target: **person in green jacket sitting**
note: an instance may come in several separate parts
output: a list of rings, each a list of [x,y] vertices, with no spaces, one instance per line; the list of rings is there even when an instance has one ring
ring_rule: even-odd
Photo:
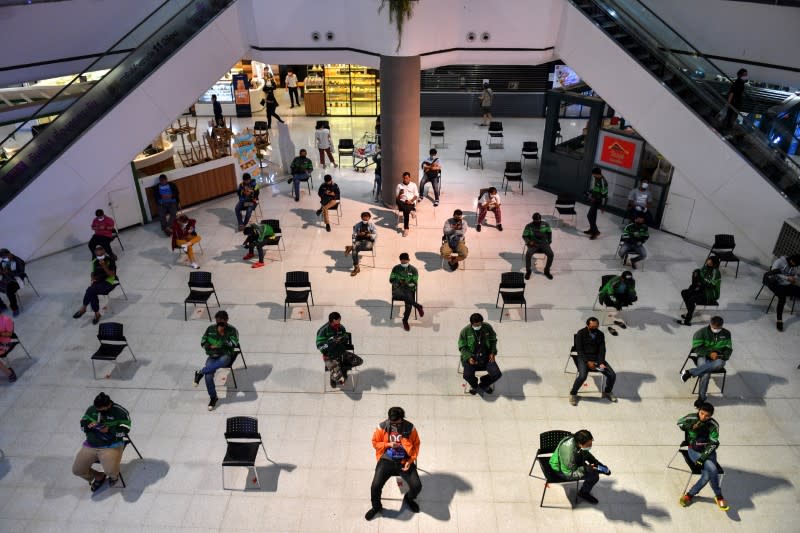
[[[694,312],[697,305],[716,305],[720,296],[721,276],[719,269],[719,260],[717,256],[713,255],[707,258],[704,265],[700,268],[693,271],[692,276],[692,283],[689,288],[681,291],[681,296],[686,306],[687,310],[686,314],[681,315],[681,320],[677,320],[677,323],[689,326]]]
[[[696,368],[684,370],[681,374],[681,378],[685,383],[692,377],[699,377],[700,381],[698,388],[698,398],[695,402],[695,408],[706,402],[706,394],[711,374],[724,367],[727,360],[732,356],[732,337],[730,331],[722,327],[724,323],[722,316],[713,316],[709,325],[695,332],[692,342],[692,351],[698,356]]]
[[[687,444],[687,452],[689,459],[703,469],[700,477],[694,486],[678,500],[682,508],[690,505],[692,500],[709,481],[715,496],[715,501],[720,510],[727,511],[729,507],[721,492],[719,468],[716,455],[716,450],[719,446],[719,423],[713,418],[714,408],[709,402],[699,405],[697,414],[691,413],[679,419],[677,423],[678,427],[685,432]]]
[[[503,376],[496,362],[497,350],[497,336],[493,328],[488,324],[484,323],[482,315],[474,312],[470,317],[470,324],[461,330],[458,340],[458,347],[463,368],[463,378],[470,386],[469,393],[475,395],[479,390],[488,394],[493,394],[493,383]],[[486,375],[482,376],[479,382],[475,375],[475,371],[487,371]]]
[[[649,232],[648,227],[645,223],[645,216],[642,214],[637,214],[633,223],[626,225],[621,238],[622,242],[618,253],[620,258],[623,258],[623,266],[629,257],[632,269],[637,269],[636,264],[647,257],[647,252],[644,244],[649,238]]]
[[[207,358],[205,366],[194,373],[194,387],[198,385],[201,379],[205,378],[205,383],[210,399],[208,406],[209,411],[213,410],[218,400],[214,380],[214,373],[221,368],[229,368],[232,363],[236,350],[239,346],[238,330],[227,322],[229,318],[226,311],[220,310],[215,315],[215,324],[208,327],[201,339],[201,346],[205,351]]]
[[[113,402],[107,394],[101,392],[95,398],[92,406],[87,409],[80,421],[81,429],[85,432],[86,439],[76,455],[72,469],[73,474],[88,481],[92,492],[97,491],[107,479],[111,488],[115,485],[119,477],[119,468],[125,444],[124,438],[130,430],[131,424],[129,412],[121,406]],[[95,470],[92,465],[99,461],[102,466],[103,472]]]
[[[635,287],[635,281],[630,271],[624,271],[621,275],[611,277],[606,283],[601,286],[598,297],[599,302],[603,305],[615,308],[618,312],[624,307],[629,306],[638,299]],[[628,326],[618,316],[614,321],[615,324],[624,329]],[[609,332],[614,336],[619,335],[613,327],[609,326]]]
[[[399,255],[400,264],[394,266],[390,274],[389,280],[392,287],[392,300],[403,301],[405,305],[402,321],[403,326],[406,331],[410,331],[409,319],[412,306],[417,310],[420,318],[424,316],[424,307],[416,302],[416,294],[419,275],[417,268],[410,264],[410,258],[409,254],[404,252]]]
[[[264,246],[270,244],[277,244],[279,237],[276,237],[273,229],[269,224],[263,223],[253,223],[244,229],[244,234],[246,235],[246,239],[243,245],[248,248],[248,252],[242,259],[248,260],[254,257],[254,251],[257,247],[258,253],[258,262],[254,263],[250,268],[260,268],[264,266]]]
[[[599,500],[589,493],[599,480],[599,471],[610,476],[610,470],[596,459],[590,452],[593,442],[593,436],[587,429],[581,429],[571,436],[566,437],[559,442],[549,461],[549,465],[556,475],[565,480],[583,480],[583,485],[577,494],[580,498],[592,504],[597,504]]]

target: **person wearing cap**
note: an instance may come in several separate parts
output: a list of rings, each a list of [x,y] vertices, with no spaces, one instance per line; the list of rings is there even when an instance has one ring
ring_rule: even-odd
[[[443,227],[443,237],[440,252],[442,258],[447,260],[452,271],[459,269],[459,263],[468,257],[468,249],[465,243],[465,236],[468,226],[466,222],[463,218],[463,213],[459,208],[453,211],[453,216],[446,221]]]
[[[102,209],[98,209],[95,213],[95,217],[92,222],[91,227],[94,233],[88,244],[89,249],[93,256],[96,245],[100,245],[105,249],[106,254],[116,259],[116,257],[111,247],[111,243],[114,238],[115,223],[114,219],[106,215]]]
[[[390,274],[389,280],[392,287],[392,300],[396,300],[403,301],[405,305],[402,322],[403,326],[406,331],[410,331],[409,319],[412,307],[416,308],[420,318],[424,316],[424,307],[416,302],[416,294],[419,275],[417,268],[411,265],[409,254],[404,252],[399,255],[400,264],[394,266]]]
[[[339,187],[333,180],[333,177],[329,174],[324,175],[324,182],[320,186],[318,190],[318,194],[321,206],[316,212],[316,216],[322,215],[327,233],[331,231],[329,215],[329,210],[335,208],[340,201],[341,195]]]
[[[4,374],[8,379],[8,381],[13,383],[18,379],[13,369],[5,364],[3,360],[14,345],[13,342],[14,326],[14,322],[12,318],[4,314],[0,314],[0,372]]]
[[[652,199],[652,194],[649,190],[649,183],[647,179],[642,179],[637,189],[631,190],[628,196],[628,218],[633,221],[638,215],[642,215],[648,225],[653,224],[653,219],[650,210],[653,206]]]
[[[481,109],[483,116],[480,126],[488,126],[490,121],[492,120],[491,109],[493,98],[493,92],[490,87],[489,79],[483,79],[482,86],[483,90],[479,98]]]
[[[95,398],[93,404],[85,412],[80,421],[80,425],[85,434],[86,438],[75,458],[72,468],[73,474],[86,480],[90,485],[90,490],[95,493],[107,479],[109,486],[113,487],[119,478],[120,464],[125,445],[125,437],[131,429],[131,419],[128,411],[118,404],[113,402],[107,394],[101,392]],[[97,461],[102,465],[103,471],[94,470],[93,466]]]
[[[645,216],[640,213],[636,213],[633,222],[625,226],[621,238],[621,244],[618,254],[620,258],[623,258],[623,266],[625,261],[629,256],[632,269],[637,269],[637,262],[644,260],[647,256],[647,251],[644,244],[649,238],[649,232],[648,227],[645,223]]]
[[[591,504],[598,504],[598,499],[591,494],[591,490],[599,480],[599,472],[610,476],[610,470],[596,459],[590,452],[593,444],[593,436],[588,430],[582,429],[571,435],[564,438],[559,442],[549,460],[550,467],[559,477],[565,480],[583,480],[583,484],[578,492],[578,497]]]
[[[695,403],[695,407],[705,402],[711,374],[723,368],[732,355],[732,336],[730,331],[723,327],[725,321],[719,316],[713,316],[710,321],[709,325],[696,331],[692,340],[692,352],[697,355],[697,362],[694,368],[682,370],[681,378],[684,383],[693,377],[699,377],[698,397]]]
[[[405,419],[405,411],[400,407],[391,407],[388,411],[388,418],[379,424],[372,437],[372,444],[376,452],[377,463],[370,490],[371,498],[371,507],[364,516],[367,521],[372,520],[378,514],[382,512],[381,493],[384,486],[391,477],[398,476],[402,478],[408,486],[408,492],[404,497],[403,501],[413,513],[418,513],[420,509],[416,498],[423,488],[417,470],[416,461],[420,447],[420,439],[417,431],[413,424]]]
[[[476,231],[481,232],[481,226],[487,215],[488,211],[492,211],[494,214],[497,231],[503,231],[502,222],[501,200],[495,187],[488,187],[478,200],[478,217],[476,227]]]
[[[458,340],[458,347],[463,368],[463,378],[470,386],[469,393],[474,395],[479,391],[488,394],[492,394],[494,390],[493,383],[500,379],[502,374],[496,361],[497,351],[497,336],[493,328],[488,323],[484,323],[482,315],[474,312],[470,317],[470,324],[461,330]],[[480,383],[475,375],[476,371],[484,371],[488,373],[480,378]]]
[[[525,277],[526,280],[530,279],[532,271],[531,262],[533,254],[538,253],[543,253],[546,257],[546,263],[544,271],[544,275],[549,279],[553,279],[550,269],[553,263],[554,255],[551,247],[552,239],[552,231],[550,225],[543,221],[539,212],[533,214],[532,221],[525,226],[522,236],[526,246],[525,261],[525,266],[526,270]]]
[[[172,250],[178,253],[182,250],[187,256],[193,269],[200,269],[193,250],[193,246],[202,240],[196,231],[196,220],[190,218],[186,215],[182,213],[176,219],[172,227]]]
[[[596,223],[598,209],[604,212],[608,197],[608,183],[599,167],[592,168],[592,185],[588,193],[590,203],[590,207],[587,216],[590,228],[583,232],[589,235],[591,240],[596,239],[600,232]]]
[[[201,339],[201,346],[205,351],[207,358],[205,366],[194,372],[193,385],[197,387],[201,379],[205,378],[205,383],[210,399],[208,406],[209,411],[213,410],[218,400],[214,380],[214,373],[221,368],[229,368],[232,363],[235,352],[239,345],[239,338],[237,329],[228,323],[229,318],[226,311],[220,310],[215,315],[215,324],[208,327]]]
[[[92,323],[96,324],[99,322],[101,315],[99,311],[99,295],[108,295],[119,283],[118,278],[116,276],[116,265],[114,259],[107,255],[103,247],[99,245],[95,248],[95,256],[92,262],[92,271],[90,276],[91,284],[86,290],[83,299],[83,304],[79,310],[73,314],[73,319],[79,319],[87,311],[87,306],[91,306],[94,316]]]
[[[7,249],[0,249],[0,292],[6,293],[13,316],[18,316],[20,312],[19,303],[16,294],[24,284],[24,280],[27,276],[25,272],[25,262]],[[4,311],[8,308],[1,298],[0,301],[0,312]]]

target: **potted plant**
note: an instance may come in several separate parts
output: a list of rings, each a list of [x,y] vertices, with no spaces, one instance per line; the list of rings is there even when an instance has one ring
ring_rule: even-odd
[[[395,24],[398,34],[398,43],[396,48],[396,52],[399,50],[402,40],[403,27],[405,22],[410,19],[413,13],[413,5],[417,0],[382,0],[379,9],[379,13],[383,11],[384,7],[388,4],[389,8],[389,20]]]

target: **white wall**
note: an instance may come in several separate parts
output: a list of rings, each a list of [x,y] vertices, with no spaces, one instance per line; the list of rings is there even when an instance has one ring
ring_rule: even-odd
[[[108,191],[126,187],[135,188],[132,179],[125,179],[125,171],[136,154],[244,54],[246,45],[243,39],[235,3],[188,43],[72,145],[58,160],[41,174],[0,213],[0,225],[3,229],[4,245],[26,260],[56,252],[80,243],[87,242],[91,232],[88,227],[96,209],[106,207]]]
[[[703,53],[797,68],[800,68],[798,27],[800,27],[800,9],[787,7],[718,0],[641,0],[687,40]],[[743,65],[713,60],[719,67],[731,76],[742,66],[748,69],[751,79],[779,82],[795,87],[800,87],[800,73],[749,65]]]
[[[797,215],[797,210],[773,188],[713,130],[708,127],[658,81],[643,69],[579,11],[565,2],[555,52],[613,107],[629,120],[635,128],[677,168],[672,191],[695,198],[695,208],[686,238],[711,245],[714,233],[733,233],[737,241],[737,256],[762,263],[770,258],[773,245],[784,220]]]

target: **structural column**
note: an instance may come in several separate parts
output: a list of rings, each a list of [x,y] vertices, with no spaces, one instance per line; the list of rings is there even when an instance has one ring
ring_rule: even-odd
[[[395,206],[395,188],[402,180],[402,174],[405,170],[411,173],[413,181],[418,182],[420,159],[419,149],[420,135],[420,56],[395,57],[391,56],[380,56],[380,87],[382,168],[382,202],[388,206]]]

